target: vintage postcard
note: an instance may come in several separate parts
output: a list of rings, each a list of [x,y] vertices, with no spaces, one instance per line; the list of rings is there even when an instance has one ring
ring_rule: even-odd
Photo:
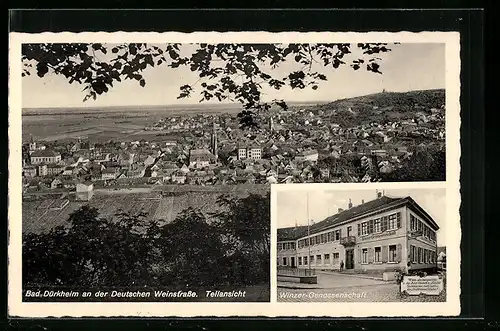
[[[347,185],[335,184],[294,186],[293,190],[286,186],[274,186],[277,233],[277,302],[447,302],[447,275],[446,244],[448,236],[446,185],[440,183],[408,185],[402,184],[384,186],[380,183],[381,188],[375,189],[366,185]],[[451,292],[456,290],[453,282],[450,287]]]
[[[454,32],[338,33],[199,32],[201,33],[10,33],[9,56],[9,315],[15,317],[99,316],[184,317],[211,316],[457,316],[460,311],[460,184],[459,34]]]

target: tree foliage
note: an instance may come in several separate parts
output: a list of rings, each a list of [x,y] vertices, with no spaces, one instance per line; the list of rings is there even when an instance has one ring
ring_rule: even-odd
[[[59,226],[46,233],[23,235],[23,286],[60,286],[87,287],[112,286],[116,287],[149,286],[192,287],[250,285],[269,284],[269,197],[253,195],[242,199],[224,197],[221,201],[221,209],[228,207],[227,212],[219,214],[215,222],[211,222],[198,210],[190,208],[181,213],[173,222],[165,224],[148,219],[146,214],[133,215],[119,211],[113,220],[101,218],[96,209],[85,206],[71,214],[68,220],[69,227]],[[239,222],[234,218],[244,215],[233,207],[255,212]]]
[[[436,151],[418,150],[409,158],[404,161],[401,165],[401,167],[391,173],[382,176],[383,181],[399,182],[402,181],[445,181],[446,169],[446,155],[445,151],[441,150]]]
[[[76,43],[66,44],[46,44],[23,44],[22,55],[24,66],[22,76],[30,75],[34,70],[40,78],[50,73],[64,76],[70,84],[75,82],[83,85],[84,100],[95,99],[100,95],[106,93],[122,80],[135,80],[142,87],[146,86],[144,71],[151,67],[166,66],[175,69],[185,67],[196,73],[199,79],[191,84],[179,86],[179,98],[191,97],[196,88],[200,89],[200,102],[214,100],[221,101],[228,100],[241,103],[245,109],[239,114],[241,126],[253,128],[257,126],[254,120],[255,112],[269,109],[273,103],[286,110],[286,102],[281,99],[263,103],[262,90],[265,86],[278,90],[286,86],[295,89],[318,89],[321,83],[327,80],[328,70],[334,70],[348,64],[353,70],[363,69],[381,75],[379,55],[391,51],[386,44],[378,43],[292,44],[197,44],[187,55],[183,50],[184,44],[153,44],[137,43],[108,45],[99,43],[87,44]],[[299,68],[283,76],[278,76],[273,70],[288,61],[294,61]],[[353,55],[353,48],[359,49],[360,56]],[[318,67],[325,69],[320,72],[314,69]]]

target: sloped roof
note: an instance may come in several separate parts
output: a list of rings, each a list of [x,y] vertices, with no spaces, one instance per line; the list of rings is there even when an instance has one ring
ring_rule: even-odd
[[[349,220],[360,217],[365,214],[379,210],[387,207],[400,205],[400,203],[404,203],[417,204],[410,197],[396,198],[392,198],[385,196],[383,196],[377,199],[372,200],[360,205],[358,205],[329,217],[322,221],[311,225],[308,233],[313,234]],[[302,226],[306,228],[305,232],[298,231],[294,232],[290,232],[289,228],[278,229],[278,238],[283,237],[287,238],[289,240],[297,239],[306,235],[307,235],[307,226]],[[295,239],[291,236],[295,234]],[[281,234],[282,230],[285,233]]]
[[[32,157],[55,157],[60,156],[60,153],[58,153],[54,151],[49,149],[44,149],[46,150],[38,150],[32,153],[31,156]]]
[[[354,206],[352,208],[344,210],[341,212],[327,218],[326,219],[311,226],[311,233],[318,232],[326,228],[360,216],[386,206],[390,204],[399,202],[404,200],[406,198],[392,198],[385,196],[383,196],[377,199],[372,200],[360,205]]]
[[[277,238],[278,241],[293,240],[294,240],[307,235],[307,226],[296,226],[298,227],[294,227],[282,228],[278,229]]]

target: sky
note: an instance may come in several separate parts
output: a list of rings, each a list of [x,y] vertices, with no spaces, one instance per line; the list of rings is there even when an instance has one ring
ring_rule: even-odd
[[[327,75],[328,81],[322,83],[317,90],[293,90],[289,88],[282,88],[279,92],[269,87],[263,90],[263,100],[282,99],[289,102],[329,101],[380,92],[384,89],[393,92],[441,88],[445,88],[445,44],[405,44],[390,45],[392,51],[381,55],[380,68],[383,74],[376,74],[362,69],[355,71],[347,64],[338,69],[322,68],[318,63],[311,68]],[[22,99],[24,108],[61,107],[92,107],[193,104],[199,101],[199,89],[191,98],[177,100],[180,85],[195,83],[199,78],[185,66],[175,69],[164,66],[149,67],[142,73],[147,83],[143,89],[136,81],[127,80],[116,84],[110,91],[94,100],[83,102],[84,94],[82,90],[84,86],[74,83],[70,85],[64,77],[49,73],[43,78],[39,78],[35,73],[22,79]],[[282,77],[297,68],[297,64],[292,60],[284,63],[270,73]],[[194,48],[192,44],[181,45],[181,51],[186,53]],[[351,55],[345,58],[348,63],[358,55],[356,50]]]
[[[338,212],[338,208],[347,209],[350,198],[353,206],[361,204],[361,201],[367,202],[375,199],[377,195],[376,189],[352,190],[324,190],[322,191],[317,189],[309,191],[302,190],[298,191],[289,190],[285,191],[279,191],[277,194],[277,224],[278,228],[295,226],[295,224],[299,225],[307,225],[308,212],[311,220],[318,222]],[[384,190],[384,194],[389,197],[402,197],[411,196],[435,221],[439,225],[440,229],[437,233],[437,241],[438,245],[442,245],[445,241],[446,225],[446,208],[444,208],[446,201],[445,189],[434,189],[396,189]],[[310,205],[307,208],[307,199]]]

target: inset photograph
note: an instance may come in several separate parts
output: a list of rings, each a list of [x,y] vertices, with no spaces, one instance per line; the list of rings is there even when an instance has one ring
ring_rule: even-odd
[[[289,186],[286,190],[277,190],[275,202],[277,228],[277,302],[284,302],[433,302],[446,301],[446,248],[443,244],[446,232],[446,190],[442,188],[422,189],[375,189],[376,185],[371,189],[337,189],[335,184],[312,185],[310,190],[298,189]]]

